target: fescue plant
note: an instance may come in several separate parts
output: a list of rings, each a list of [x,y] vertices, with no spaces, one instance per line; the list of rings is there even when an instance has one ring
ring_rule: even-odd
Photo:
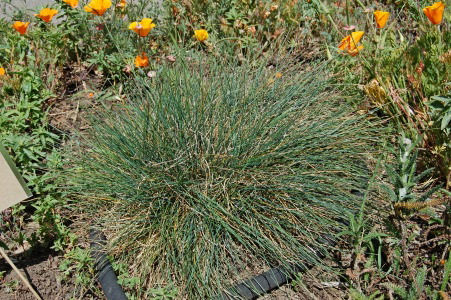
[[[353,115],[349,107],[330,86],[324,65],[287,64],[269,68],[267,62],[237,65],[210,58],[179,58],[175,64],[163,66],[152,78],[137,75],[124,89],[128,102],[97,114],[91,130],[80,139],[80,149],[68,153],[68,164],[72,165],[64,178],[70,191],[75,195],[74,207],[78,209],[85,220],[91,219],[105,231],[109,239],[108,250],[118,262],[128,264],[130,276],[139,277],[143,284],[136,292],[139,298],[151,297],[146,292],[157,286],[174,285],[180,297],[191,299],[205,299],[213,297],[238,280],[267,268],[281,265],[289,269],[290,264],[326,266],[318,254],[326,253],[331,246],[320,241],[320,237],[344,229],[343,217],[358,209],[361,201],[354,191],[365,191],[370,175],[366,163],[367,154],[376,150],[375,128],[364,118]]]

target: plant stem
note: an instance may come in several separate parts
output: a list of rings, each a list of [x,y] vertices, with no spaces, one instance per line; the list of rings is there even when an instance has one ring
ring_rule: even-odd
[[[408,272],[409,277],[412,281],[414,277],[411,268],[410,260],[408,256],[407,237],[406,238],[407,232],[406,231],[405,225],[402,220],[399,220],[400,225],[401,229],[401,243],[403,254],[403,259],[405,264],[408,271]]]
[[[347,24],[345,25],[349,26],[350,25],[349,18],[349,5],[348,0],[346,0],[346,20]]]
[[[368,185],[368,187],[365,192],[363,198],[361,206],[359,212],[359,223],[360,225],[363,221],[363,218],[366,201],[367,201],[369,192],[375,180],[378,173],[378,171],[383,160],[382,158],[386,155],[385,154],[381,154],[378,160],[374,171],[371,178],[370,179]],[[384,149],[386,145],[386,141],[385,141],[383,146],[382,149]]]
[[[365,10],[366,8],[363,3],[359,0],[355,0],[355,1],[361,8]]]

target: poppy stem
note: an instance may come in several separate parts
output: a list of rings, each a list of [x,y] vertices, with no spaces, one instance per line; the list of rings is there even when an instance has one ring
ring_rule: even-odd
[[[440,27],[440,24],[439,24],[436,26],[437,30],[436,28],[438,35],[438,37],[439,45],[442,46],[442,39]]]
[[[346,0],[346,20],[347,24],[345,24],[349,27],[350,26],[349,15],[349,5],[348,0]]]

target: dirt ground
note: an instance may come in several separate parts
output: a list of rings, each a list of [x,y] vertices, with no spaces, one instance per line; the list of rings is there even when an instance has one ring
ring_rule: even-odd
[[[19,255],[10,257],[16,265],[22,272],[43,299],[60,299],[58,300],[70,299],[74,288],[73,280],[63,280],[64,276],[59,270],[58,265],[60,258],[42,249],[42,250],[31,253],[23,253]],[[0,274],[2,274],[0,282],[0,299],[5,300],[22,300],[35,299],[32,294],[22,282],[17,274],[12,269],[6,261],[2,258],[0,261]]]

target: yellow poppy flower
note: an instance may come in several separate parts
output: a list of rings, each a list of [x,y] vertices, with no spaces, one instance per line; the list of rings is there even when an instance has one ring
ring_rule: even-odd
[[[428,6],[424,8],[423,7],[423,11],[427,17],[431,22],[432,23],[436,25],[441,23],[443,16],[445,5],[441,2],[437,2],[432,5],[433,6]]]
[[[77,0],[63,0],[63,2],[64,2],[73,8],[76,8],[78,6],[78,2],[80,1]]]
[[[54,16],[58,13],[58,10],[49,8],[44,8],[40,10],[39,14],[35,14],[35,16],[41,19],[45,22],[50,22]]]
[[[146,53],[143,52],[141,55],[136,56],[134,63],[136,67],[147,67],[149,64],[149,60],[146,54]]]
[[[27,22],[15,21],[13,24],[13,28],[22,35],[24,35],[25,34],[30,23],[31,22]]]
[[[141,22],[132,22],[129,26],[128,28],[131,30],[135,31],[139,36],[143,37],[147,36],[152,29],[156,26],[152,21],[152,19],[148,18],[143,18]]]
[[[105,13],[107,9],[111,7],[112,3],[111,0],[91,0],[84,8],[85,11],[96,15],[101,16]]]
[[[195,30],[194,33],[195,37],[198,41],[203,42],[208,39],[208,33],[207,31],[203,29],[198,29],[200,30]]]
[[[6,73],[5,69],[2,67],[0,67],[0,76],[4,76]]]
[[[362,50],[363,50],[363,45],[357,46],[364,34],[364,32],[362,31],[356,31],[358,32],[353,32],[349,35],[344,38],[343,38],[338,47],[339,49],[343,51],[347,51],[351,56],[355,56],[356,55]]]
[[[384,28],[387,22],[390,15],[390,13],[389,12],[379,11],[375,11],[374,14],[377,26],[377,28]]]

